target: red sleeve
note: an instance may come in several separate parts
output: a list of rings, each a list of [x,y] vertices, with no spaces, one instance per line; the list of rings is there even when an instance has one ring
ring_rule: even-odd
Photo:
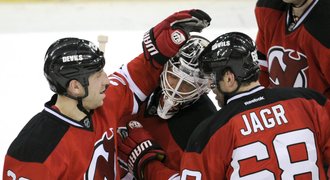
[[[127,66],[128,74],[125,74],[127,79],[130,84],[131,90],[133,87],[133,92],[135,93],[138,91],[134,91],[135,85],[139,88],[144,95],[149,96],[159,84],[160,73],[161,73],[163,69],[162,66],[153,64],[146,60],[143,54],[140,54],[140,55],[130,62],[129,62]],[[135,84],[131,84],[131,79],[134,83]],[[124,71],[127,67],[123,67]]]
[[[264,28],[264,22],[262,16],[261,16],[263,12],[262,8],[258,7],[255,8],[255,13],[256,21],[258,26],[258,30],[256,39],[256,43],[258,51],[260,51],[260,53],[265,54],[267,53],[264,45],[264,33],[265,35],[264,31],[263,26]]]
[[[103,108],[104,109],[103,113],[108,115],[105,117],[113,117],[107,109],[117,109],[116,114],[118,118],[118,121],[116,121],[117,132],[120,132],[122,126],[125,126],[126,122],[134,118],[136,114],[140,108],[140,102],[145,101],[148,96],[152,93],[159,84],[160,75],[163,69],[163,66],[158,64],[155,62],[151,63],[150,61],[146,60],[143,54],[139,55],[128,63],[129,64],[124,65],[118,70],[114,73],[109,76],[110,82],[110,87],[109,96],[106,96],[106,99]],[[120,166],[116,169],[119,171],[120,177],[124,177],[126,175],[125,179],[131,179],[130,175]]]
[[[255,15],[258,28],[256,39],[256,45],[258,52],[258,61],[260,68],[260,75],[259,80],[262,86],[268,87],[270,83],[269,81],[268,60],[268,56],[267,58],[270,43],[272,40],[274,33],[274,31],[281,17],[283,12],[280,10],[269,7],[268,6],[270,5],[265,5],[261,6],[258,1],[256,8],[255,9]],[[267,4],[271,4],[271,2],[267,1],[263,1],[263,3]]]
[[[329,99],[330,97],[330,49],[321,44],[320,42],[313,37],[308,34],[306,34],[307,37],[305,43],[308,43],[311,47],[305,48],[305,52],[309,58],[310,61],[309,74],[318,74],[319,76],[318,78],[314,78],[310,83],[310,87],[318,91]]]
[[[264,37],[265,33],[263,28],[265,27],[264,22],[263,13],[264,15],[265,8],[257,7],[255,9],[255,13],[256,21],[258,26],[258,30],[256,40],[256,44],[258,51],[258,61],[260,68],[260,75],[259,80],[261,84],[262,85],[266,87],[269,85],[268,62],[267,64],[266,56],[267,52],[265,45],[265,41]]]
[[[317,113],[314,113],[319,117],[315,118],[319,120],[316,122],[314,122],[316,131],[319,131],[316,133],[318,137],[317,138],[320,143],[321,153],[323,153],[324,160],[325,164],[330,165],[330,100],[328,99],[324,107],[317,106],[317,110],[316,108]]]
[[[321,56],[317,58],[320,62],[321,72],[324,76],[327,82],[325,84],[329,85],[328,86],[325,91],[326,92],[320,92],[323,94],[329,99],[330,99],[330,57],[330,49],[328,48],[327,47],[325,51],[321,53],[322,52],[316,53]]]
[[[162,66],[152,64],[144,58],[144,54],[140,54],[126,65],[124,65],[118,70],[114,73],[109,76],[110,82],[110,88],[116,88],[117,90],[113,90],[107,94],[111,97],[104,103],[108,105],[108,102],[115,101],[114,103],[109,103],[118,107],[123,107],[118,109],[123,112],[119,112],[120,118],[124,115],[137,114],[139,107],[139,102],[144,101],[154,90],[159,84],[160,74],[162,71]]]
[[[220,132],[220,131],[216,132],[209,140],[205,146],[200,152],[194,151],[185,151],[182,156],[180,170],[180,175],[182,180],[202,180],[200,179],[214,180],[225,179],[228,172],[227,168],[228,168],[229,164],[225,164],[231,159],[232,145],[232,139],[227,132],[231,131],[227,128],[228,130]],[[225,150],[219,150],[221,149],[227,149]]]
[[[55,168],[50,170],[45,164],[41,163],[29,162],[25,162],[19,161],[7,155],[6,154],[5,161],[3,175],[3,180],[10,180],[23,178],[34,179],[44,179],[46,180],[51,178],[52,179],[59,179],[60,177],[56,178],[55,174],[50,173],[53,172],[57,172],[55,167],[53,167]]]
[[[144,172],[145,179],[148,180],[155,180],[153,179],[162,180],[166,180],[174,178],[179,176],[179,172],[175,170],[169,168],[159,161],[152,161],[146,165]]]

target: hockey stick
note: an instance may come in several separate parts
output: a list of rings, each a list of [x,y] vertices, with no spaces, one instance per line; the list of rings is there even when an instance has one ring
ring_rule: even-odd
[[[108,36],[104,35],[99,35],[97,38],[99,44],[99,48],[104,54],[105,52],[105,48],[106,44],[108,41]]]

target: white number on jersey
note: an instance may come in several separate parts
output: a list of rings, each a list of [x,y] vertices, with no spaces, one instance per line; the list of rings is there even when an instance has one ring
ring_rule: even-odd
[[[279,166],[283,172],[281,175],[281,179],[286,180],[294,180],[294,176],[297,175],[309,172],[312,176],[312,179],[319,179],[319,172],[318,168],[316,164],[317,160],[317,154],[316,150],[314,137],[313,133],[308,129],[303,129],[295,131],[277,135],[273,141],[273,146]],[[268,150],[266,145],[260,142],[255,142],[238,148],[233,151],[233,155],[231,165],[234,170],[232,174],[230,179],[238,179],[242,180],[253,179],[264,179],[271,180],[275,179],[274,173],[268,170],[264,170],[256,172],[252,172],[248,175],[241,177],[239,173],[240,168],[239,161],[252,157],[256,157],[257,161],[263,160],[269,158]],[[295,144],[305,144],[307,151],[308,160],[292,163],[290,160],[290,155],[288,149],[288,147]]]

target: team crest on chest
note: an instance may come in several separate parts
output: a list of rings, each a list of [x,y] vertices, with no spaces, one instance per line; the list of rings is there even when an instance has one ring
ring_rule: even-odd
[[[274,87],[278,86],[285,87],[307,87],[308,83],[308,75],[307,71],[308,67],[307,58],[303,53],[295,51],[291,49],[284,49],[283,47],[275,46],[269,50],[268,55],[268,67],[269,73],[270,85]]]
[[[91,162],[87,171],[85,174],[85,180],[96,179],[114,179],[115,177],[115,171],[114,173],[115,165],[115,154],[114,133],[112,128],[105,132],[104,133],[100,139],[95,143],[93,156],[91,160]]]

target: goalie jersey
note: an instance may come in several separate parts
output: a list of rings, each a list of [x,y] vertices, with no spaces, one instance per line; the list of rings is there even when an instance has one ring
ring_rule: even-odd
[[[329,34],[330,30],[330,21],[326,20],[330,18],[330,1],[326,0],[315,0],[310,4],[297,22],[293,22],[292,10],[289,4],[285,3],[281,0],[258,0],[255,12],[258,28],[258,32],[256,42],[261,70],[260,83],[265,86],[276,87],[301,87],[310,88],[315,90],[330,98],[330,38]]]
[[[143,101],[158,86],[159,76],[162,70],[162,66],[157,68],[144,58],[143,53],[113,74],[109,76],[110,81],[110,85],[106,91],[106,95],[103,106],[94,110],[91,117],[87,117],[83,120],[79,122],[73,120],[59,112],[54,105],[56,101],[57,95],[53,96],[52,100],[46,103],[44,109],[30,120],[10,146],[6,155],[4,165],[3,176],[3,180],[22,179],[44,180],[49,179],[117,179],[121,178],[116,173],[117,164],[116,155],[116,136],[117,122],[122,116],[137,113],[137,101]]]
[[[123,127],[127,122],[133,119],[139,121],[143,126],[147,130],[166,153],[166,158],[164,163],[159,166],[146,166],[145,175],[145,179],[165,179],[169,179],[172,175],[177,173],[180,169],[181,157],[190,136],[194,129],[204,120],[212,115],[217,111],[215,106],[206,94],[201,95],[200,99],[186,108],[182,109],[172,117],[166,120],[159,117],[156,111],[158,105],[159,99],[158,95],[162,92],[160,86],[141,106],[139,113],[134,116],[126,117],[122,122]],[[123,178],[127,180],[131,178]],[[126,175],[124,172],[122,176]]]

